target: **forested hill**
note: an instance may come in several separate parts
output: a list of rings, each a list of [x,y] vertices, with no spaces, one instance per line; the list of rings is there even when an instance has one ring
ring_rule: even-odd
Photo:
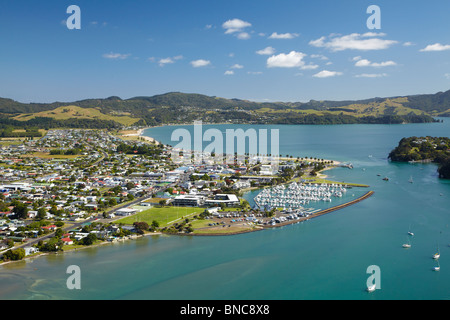
[[[438,170],[440,178],[450,179],[450,138],[444,137],[432,137],[428,136],[426,137],[410,137],[401,139],[397,147],[389,154],[388,158],[393,161],[406,162],[433,162],[439,164],[439,168]]]
[[[212,123],[222,122],[241,123],[302,124],[330,124],[431,122],[435,116],[450,116],[450,91],[433,94],[419,95],[402,97],[376,98],[354,101],[318,101],[312,100],[308,102],[267,102],[263,103],[237,99],[228,99],[197,94],[174,92],[151,96],[142,96],[125,99],[115,96],[103,99],[89,99],[71,102],[33,103],[23,103],[0,97],[0,126],[21,126],[26,127],[42,123],[49,127],[65,125],[75,126],[82,125],[88,127],[92,125],[108,127],[115,124],[124,126],[133,125],[156,125],[172,123],[187,123],[197,120]]]

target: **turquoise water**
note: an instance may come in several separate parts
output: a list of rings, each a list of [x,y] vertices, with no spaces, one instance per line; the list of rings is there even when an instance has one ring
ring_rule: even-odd
[[[368,299],[372,300],[395,299],[450,299],[450,181],[438,179],[435,164],[405,164],[391,163],[386,160],[387,155],[404,136],[450,136],[450,125],[448,119],[443,123],[396,125],[275,126],[232,126],[228,125],[204,126],[205,130],[209,128],[276,128],[280,130],[280,153],[353,162],[354,169],[340,168],[326,171],[330,179],[370,185],[375,194],[368,199],[342,210],[298,224],[236,236],[204,237],[151,236],[138,240],[92,248],[62,255],[51,255],[0,267],[0,299],[285,299]],[[381,288],[371,293],[366,293],[367,269],[371,265],[379,266],[381,273]],[[81,270],[81,290],[69,290],[66,286],[66,270],[69,265],[78,265]],[[177,127],[148,128],[144,133],[166,143],[175,144],[170,141],[171,132]],[[436,264],[432,257],[438,246],[441,254],[439,273],[431,270]],[[410,228],[415,233],[410,250],[402,248]],[[388,182],[381,180],[385,176],[391,178]],[[367,191],[352,189],[354,193]],[[407,182],[412,175],[414,183]]]

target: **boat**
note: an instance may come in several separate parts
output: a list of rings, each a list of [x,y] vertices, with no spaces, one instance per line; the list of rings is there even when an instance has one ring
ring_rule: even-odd
[[[367,287],[367,291],[370,292],[372,292],[376,290],[376,285],[374,284],[372,285]]]
[[[414,233],[410,231],[411,229],[411,225],[410,225],[408,233],[408,235],[413,236],[414,236]]]
[[[440,258],[440,254],[439,247],[438,245],[437,251],[438,252],[433,255],[433,259],[437,260],[438,259]]]
[[[407,243],[403,244],[402,247],[405,248],[411,248],[411,243],[409,239],[407,239]]]
[[[388,181],[389,181],[389,178],[387,177],[385,177],[381,180]]]
[[[409,183],[413,183],[413,177],[411,176],[409,180]]]
[[[434,267],[433,266],[433,271],[440,271],[440,267],[439,260],[437,261],[438,263],[438,265]]]

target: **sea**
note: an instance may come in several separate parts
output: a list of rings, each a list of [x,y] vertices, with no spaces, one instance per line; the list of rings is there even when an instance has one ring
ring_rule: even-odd
[[[345,194],[345,201],[371,190],[375,192],[370,198],[348,207],[301,223],[233,236],[179,236],[157,235],[60,254],[41,256],[32,259],[0,266],[0,300],[255,300],[450,300],[450,180],[439,179],[436,164],[395,163],[388,161],[387,156],[403,137],[418,136],[450,137],[450,118],[442,118],[440,123],[382,125],[203,125],[203,129],[214,128],[224,132],[228,129],[279,129],[280,154],[296,157],[314,157],[352,163],[354,169],[338,168],[326,171],[328,179],[368,185],[368,188],[352,188]],[[172,132],[178,128],[192,131],[193,125],[148,128],[142,133],[166,144],[177,145],[171,139]],[[79,266],[80,289],[69,289],[70,266]],[[251,203],[258,190],[246,193],[245,198]],[[376,289],[372,292],[367,291],[368,283],[376,283]],[[438,261],[431,258],[436,251],[442,255]],[[411,248],[403,248],[402,244],[410,242]],[[438,262],[441,271],[433,271]],[[320,209],[324,204],[311,204]]]

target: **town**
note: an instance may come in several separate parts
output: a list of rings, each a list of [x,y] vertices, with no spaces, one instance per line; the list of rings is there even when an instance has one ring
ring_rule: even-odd
[[[204,163],[179,166],[172,161],[173,148],[137,134],[137,127],[126,130],[111,132],[106,130],[64,129],[46,131],[42,138],[28,138],[24,140],[2,141],[0,148],[0,252],[4,261],[18,260],[44,252],[55,252],[71,250],[99,243],[114,242],[143,235],[166,233],[173,234],[232,234],[262,229],[266,225],[286,221],[285,212],[277,208],[264,209],[252,207],[242,196],[244,192],[254,189],[283,184],[292,181],[318,183],[317,172],[337,164],[321,159],[294,158],[288,155],[279,162],[277,171],[269,164],[248,161],[248,157],[229,163]],[[288,218],[293,217],[290,209]]]

